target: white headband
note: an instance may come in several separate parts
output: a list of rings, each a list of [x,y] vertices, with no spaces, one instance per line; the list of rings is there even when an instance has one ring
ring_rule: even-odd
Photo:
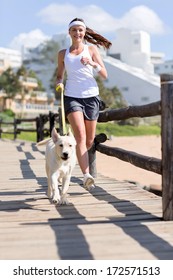
[[[69,29],[73,26],[78,25],[83,26],[86,30],[86,26],[84,22],[80,21],[74,21],[69,24]]]

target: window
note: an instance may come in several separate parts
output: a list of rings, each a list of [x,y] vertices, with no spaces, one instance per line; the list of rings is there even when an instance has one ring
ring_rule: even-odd
[[[122,87],[121,90],[124,91],[128,91],[130,89],[127,87]]]
[[[149,97],[145,97],[147,96],[143,97],[142,96],[141,101],[146,102],[147,101],[148,102],[149,101]]]
[[[134,39],[134,44],[139,44],[139,40],[138,39]]]

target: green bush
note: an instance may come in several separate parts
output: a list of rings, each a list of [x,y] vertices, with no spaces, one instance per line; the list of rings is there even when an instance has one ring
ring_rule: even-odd
[[[5,111],[4,109],[4,113],[8,116],[11,117],[15,117],[15,113],[11,110],[10,109],[6,109]]]
[[[7,109],[2,112],[0,112],[0,118],[1,118],[5,121],[12,121],[15,116],[15,114],[12,110],[8,109]]]

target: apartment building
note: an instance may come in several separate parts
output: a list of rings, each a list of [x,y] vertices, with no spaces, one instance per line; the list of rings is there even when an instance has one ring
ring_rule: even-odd
[[[10,49],[6,48],[1,48],[0,46],[0,74],[4,71],[10,67],[14,69],[15,69],[19,68],[22,64],[22,55],[20,51]]]

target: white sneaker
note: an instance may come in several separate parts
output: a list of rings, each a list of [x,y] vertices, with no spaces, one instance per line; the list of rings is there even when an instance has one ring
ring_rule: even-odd
[[[94,178],[88,173],[86,174],[84,174],[83,184],[85,189],[90,190],[90,189],[95,187],[94,184]]]

